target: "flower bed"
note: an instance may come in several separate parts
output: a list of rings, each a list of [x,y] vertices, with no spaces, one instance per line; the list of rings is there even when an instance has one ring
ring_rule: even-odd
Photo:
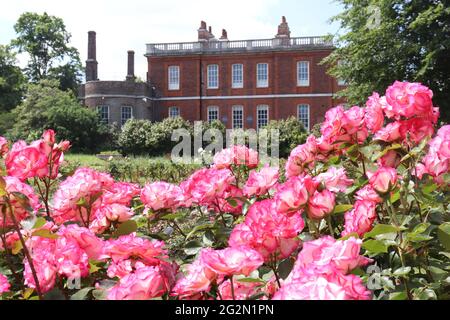
[[[57,144],[53,130],[46,131],[41,139],[30,144],[20,141],[11,145],[0,136],[0,152],[5,162],[6,173],[0,177],[0,292],[2,299],[40,299],[50,296],[65,299],[309,299],[448,299],[450,246],[449,193],[450,125],[437,129],[438,109],[433,107],[431,90],[417,83],[395,82],[382,98],[374,92],[364,108],[354,107],[346,110],[341,106],[328,110],[319,137],[310,136],[305,143],[293,149],[285,167],[285,176],[281,176],[279,168],[259,165],[258,152],[242,146],[235,146],[216,153],[212,167],[199,169],[178,185],[160,181],[148,183],[143,187],[132,183],[115,181],[111,175],[88,168],[80,168],[60,182],[59,168],[70,143],[66,141]]]

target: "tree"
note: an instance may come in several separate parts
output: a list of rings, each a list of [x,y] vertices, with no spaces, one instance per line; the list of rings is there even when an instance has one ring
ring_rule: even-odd
[[[54,129],[60,139],[71,140],[73,145],[72,150],[86,152],[91,152],[99,150],[108,137],[108,130],[107,126],[101,123],[98,113],[94,110],[81,106],[70,91],[63,91],[58,88],[58,82],[54,80],[43,80],[36,84],[30,84],[29,88],[23,103],[12,111],[15,116],[15,122],[13,127],[7,135],[12,140],[24,139],[29,141],[38,138],[42,133],[44,129]]]
[[[330,73],[335,77],[346,80],[349,86],[338,94],[344,97],[352,104],[361,104],[373,91],[384,92],[385,88],[396,80],[404,80],[421,82],[433,90],[435,105],[440,107],[442,118],[448,121],[450,114],[450,101],[449,97],[450,87],[450,8],[447,0],[424,0],[420,1],[390,0],[337,0],[344,6],[344,11],[331,19],[339,22],[344,33],[335,37],[337,48],[324,62],[330,66]]]
[[[25,87],[25,79],[20,68],[16,64],[16,59],[15,55],[8,46],[0,45],[0,113],[4,114],[17,106],[20,102],[24,93]]]
[[[28,77],[31,81],[36,83],[43,79],[58,79],[60,83],[59,87],[63,90],[69,89],[76,92],[78,84],[81,82],[81,71],[82,67],[77,48],[69,46],[71,35],[66,29],[64,22],[61,18],[51,16],[46,13],[41,14],[27,12],[21,15],[14,27],[18,37],[12,41],[12,45],[17,48],[19,53],[26,52],[29,56],[29,60],[25,71]]]

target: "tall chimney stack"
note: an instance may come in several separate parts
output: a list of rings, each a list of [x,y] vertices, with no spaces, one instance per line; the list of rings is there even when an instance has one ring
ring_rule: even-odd
[[[133,81],[135,80],[134,67],[134,58],[135,52],[131,50],[129,50],[128,53],[128,69],[126,79],[128,81]]]
[[[98,80],[98,63],[96,59],[96,32],[94,31],[89,31],[88,34],[88,58],[86,62],[86,81],[94,81]]]

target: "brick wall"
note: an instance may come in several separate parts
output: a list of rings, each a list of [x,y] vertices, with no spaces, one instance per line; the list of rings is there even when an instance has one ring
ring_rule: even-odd
[[[186,97],[274,95],[283,94],[334,94],[339,88],[336,81],[326,73],[326,67],[319,64],[321,60],[330,54],[331,50],[303,51],[296,51],[243,54],[236,53],[230,54],[212,55],[172,56],[160,57],[148,56],[148,79],[156,88],[156,97],[165,98]],[[338,103],[330,97],[304,97],[284,98],[262,98],[222,100],[201,100],[155,101],[155,117],[159,120],[168,116],[168,108],[172,106],[179,107],[183,118],[191,121],[201,119],[206,121],[207,117],[206,111],[208,106],[218,106],[221,120],[225,115],[228,120],[225,125],[231,129],[231,111],[233,105],[244,105],[244,118],[250,116],[254,119],[245,123],[245,127],[252,128],[256,127],[256,111],[257,105],[264,104],[269,105],[270,119],[279,119],[297,115],[297,105],[302,104],[309,104],[311,126],[318,122],[322,121],[324,114],[329,107]],[[297,87],[297,61],[310,61],[310,87]],[[256,88],[256,67],[257,63],[269,63],[269,88]],[[232,65],[238,63],[244,66],[244,89],[232,89]],[[219,65],[219,89],[207,89],[207,67],[210,63]],[[168,90],[168,68],[172,65],[180,66],[180,90]],[[203,78],[203,85],[200,93],[200,78]]]

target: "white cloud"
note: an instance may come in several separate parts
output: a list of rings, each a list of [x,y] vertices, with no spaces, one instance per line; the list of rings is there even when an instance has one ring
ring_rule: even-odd
[[[230,0],[226,1],[186,0],[127,0],[112,0],[68,1],[46,0],[35,1],[23,0],[16,0],[9,5],[3,7],[0,13],[1,24],[12,26],[20,15],[25,11],[44,12],[63,18],[67,28],[72,35],[71,44],[79,49],[82,60],[86,61],[87,49],[87,31],[92,30],[97,31],[97,59],[99,63],[99,78],[105,80],[119,80],[124,79],[126,72],[126,64],[127,50],[136,50],[136,74],[145,79],[147,64],[144,56],[146,43],[196,41],[198,28],[201,20],[205,20],[213,29],[213,33],[219,38],[223,27],[228,30],[229,39],[262,38],[274,37],[277,26],[270,22],[270,9],[278,4],[280,0]]]

